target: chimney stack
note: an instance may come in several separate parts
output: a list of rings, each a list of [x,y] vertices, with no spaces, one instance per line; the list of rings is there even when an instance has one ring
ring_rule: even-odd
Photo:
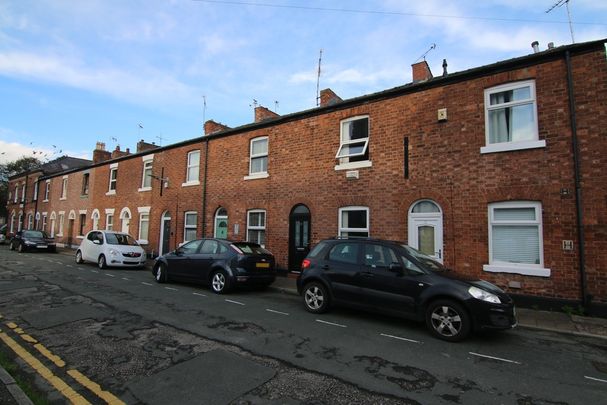
[[[230,129],[230,127],[220,123],[218,123],[212,120],[207,120],[204,124],[204,134],[207,135],[223,131]]]
[[[158,148],[158,146],[153,143],[148,143],[141,139],[137,144],[137,145],[136,149],[137,153],[148,150],[150,150]]]
[[[340,97],[335,94],[330,88],[327,88],[320,91],[320,107],[322,107],[335,104],[340,102],[343,101]]]
[[[256,123],[267,120],[275,118],[281,116],[265,107],[261,106],[257,106],[256,108],[255,106],[255,121]]]
[[[130,151],[128,147],[126,150],[127,151],[121,151],[119,145],[117,145],[115,149],[111,154],[111,158],[113,159],[125,156],[130,154]]]
[[[97,142],[96,145],[95,149],[93,152],[93,164],[99,163],[110,159],[111,158],[111,154],[110,152],[105,150],[105,143],[101,142]]]
[[[412,63],[413,79],[413,83],[423,82],[429,80],[433,78],[433,76],[427,63],[424,59],[423,61],[413,64]]]
[[[538,53],[540,51],[539,48],[539,42],[537,41],[533,41],[531,45],[533,49],[534,53]]]

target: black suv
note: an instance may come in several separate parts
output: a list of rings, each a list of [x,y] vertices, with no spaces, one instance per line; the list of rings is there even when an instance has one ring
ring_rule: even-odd
[[[455,274],[433,259],[401,242],[369,239],[333,239],[320,241],[302,262],[302,271],[297,280],[297,287],[307,310],[313,313],[326,312],[331,304],[343,304],[426,322],[428,329],[438,338],[449,341],[460,341],[467,337],[472,329],[509,329],[516,325],[515,309],[512,299],[495,285],[485,281],[467,279]]]

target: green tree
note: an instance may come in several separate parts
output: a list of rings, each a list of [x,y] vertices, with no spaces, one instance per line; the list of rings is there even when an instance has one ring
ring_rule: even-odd
[[[14,161],[2,164],[0,164],[0,217],[7,219],[7,213],[6,206],[8,198],[8,181],[9,177],[15,174],[21,173],[40,166],[43,163],[35,157],[23,157]]]

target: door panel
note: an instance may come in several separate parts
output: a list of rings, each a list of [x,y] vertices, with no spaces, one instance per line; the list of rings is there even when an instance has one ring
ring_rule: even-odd
[[[432,257],[436,260],[442,263],[443,261],[443,250],[442,219],[438,218],[411,218],[410,220],[409,245]]]
[[[360,263],[360,243],[345,242],[335,245],[330,251],[327,258],[323,263],[324,275],[330,279],[334,298],[346,302],[357,304],[361,304],[362,292],[359,285],[359,280],[361,268]]]
[[[289,271],[300,271],[302,260],[306,257],[310,250],[311,218],[308,208],[303,205],[297,205],[291,212],[289,224]]]

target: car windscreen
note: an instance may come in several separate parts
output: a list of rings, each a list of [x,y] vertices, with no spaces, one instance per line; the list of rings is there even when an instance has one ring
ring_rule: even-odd
[[[23,233],[23,237],[28,238],[48,238],[48,235],[46,234],[47,233],[42,231],[28,230],[30,231],[26,231]]]
[[[139,246],[139,245],[136,240],[129,235],[125,234],[106,233],[106,239],[108,244],[118,245]]]
[[[442,272],[447,270],[442,264],[435,260],[431,257],[407,245],[401,245],[406,250],[408,254],[419,262],[425,267],[430,270],[436,272]]]
[[[248,255],[270,255],[271,253],[259,245],[253,243],[239,242],[231,244],[235,247],[240,250],[243,254]]]

